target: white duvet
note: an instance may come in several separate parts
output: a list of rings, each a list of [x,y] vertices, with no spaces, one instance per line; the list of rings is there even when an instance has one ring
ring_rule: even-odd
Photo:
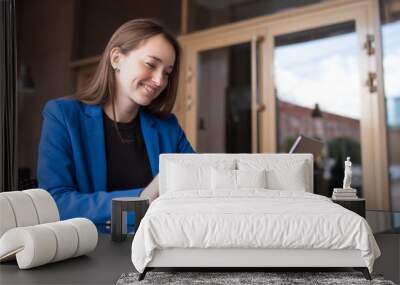
[[[371,273],[374,261],[381,254],[368,223],[360,216],[334,203],[325,197],[305,192],[249,189],[231,192],[220,191],[217,198],[214,193],[209,195],[203,191],[200,196],[198,191],[173,192],[164,194],[153,202],[140,224],[132,244],[132,261],[136,269],[141,273],[152,258],[155,249],[176,248],[260,248],[343,249],[359,249]]]

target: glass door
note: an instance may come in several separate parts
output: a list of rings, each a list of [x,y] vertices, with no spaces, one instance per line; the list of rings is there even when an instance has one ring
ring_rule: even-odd
[[[373,139],[376,125],[371,115],[375,107],[370,98],[378,96],[376,78],[376,72],[371,70],[370,63],[375,56],[370,39],[374,37],[367,34],[367,6],[362,9],[337,9],[328,13],[323,12],[291,19],[285,22],[269,26],[267,42],[269,47],[267,51],[269,60],[266,98],[269,106],[275,106],[268,109],[269,135],[275,139],[268,147],[282,153],[288,152],[298,135],[303,135],[319,139],[324,142],[324,148],[319,158],[315,158],[314,179],[314,193],[331,197],[333,189],[343,187],[344,161],[350,156],[352,163],[352,187],[358,189],[358,197],[365,197],[366,192],[374,192],[376,187],[377,166],[373,163],[379,150]]]
[[[316,173],[316,192],[330,197],[332,189],[342,187],[344,170],[343,163],[347,157],[351,157],[352,165],[352,186],[360,191],[362,196],[362,170],[360,124],[361,115],[360,72],[358,57],[358,45],[355,21],[350,21],[297,32],[275,36],[274,55],[275,92],[277,115],[277,142],[278,152],[287,152],[298,135],[304,135],[322,140],[325,144],[323,159],[317,166]]]

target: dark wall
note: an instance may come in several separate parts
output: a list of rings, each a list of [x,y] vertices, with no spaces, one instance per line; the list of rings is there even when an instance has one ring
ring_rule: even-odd
[[[71,91],[71,71],[69,67],[72,42],[72,35],[74,0],[40,0],[35,1],[27,0],[17,0],[17,31],[18,65],[27,64],[30,68],[30,73],[35,85],[34,90],[30,92],[20,90],[17,97],[18,119],[18,167],[30,168],[32,177],[36,176],[37,149],[40,135],[42,120],[41,112],[46,101],[54,98],[63,96]]]
[[[76,7],[76,17],[75,38],[74,59],[80,59],[100,55],[112,34],[120,25],[129,20],[137,18],[154,18],[168,27],[171,31],[177,35],[180,30],[181,5],[180,0],[149,0],[145,1],[121,0],[116,1],[104,0],[78,0]]]

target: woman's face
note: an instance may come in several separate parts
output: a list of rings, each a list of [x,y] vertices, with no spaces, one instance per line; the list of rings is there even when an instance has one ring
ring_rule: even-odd
[[[175,60],[175,52],[173,46],[165,39],[163,35],[158,35],[148,39],[138,48],[124,55],[117,49],[111,50],[111,62],[113,67],[117,67],[119,71],[115,72],[117,83],[117,96],[122,96],[125,98],[129,98],[139,105],[144,106],[149,105],[164,90],[168,83],[170,73],[172,72]]]

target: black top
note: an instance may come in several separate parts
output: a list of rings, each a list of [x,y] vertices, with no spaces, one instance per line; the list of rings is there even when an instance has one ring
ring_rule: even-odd
[[[134,188],[144,188],[150,183],[153,177],[140,125],[140,116],[138,115],[129,123],[115,123],[103,111],[105,142],[106,150],[108,191],[121,190],[126,190]],[[116,127],[117,124],[118,131]]]

